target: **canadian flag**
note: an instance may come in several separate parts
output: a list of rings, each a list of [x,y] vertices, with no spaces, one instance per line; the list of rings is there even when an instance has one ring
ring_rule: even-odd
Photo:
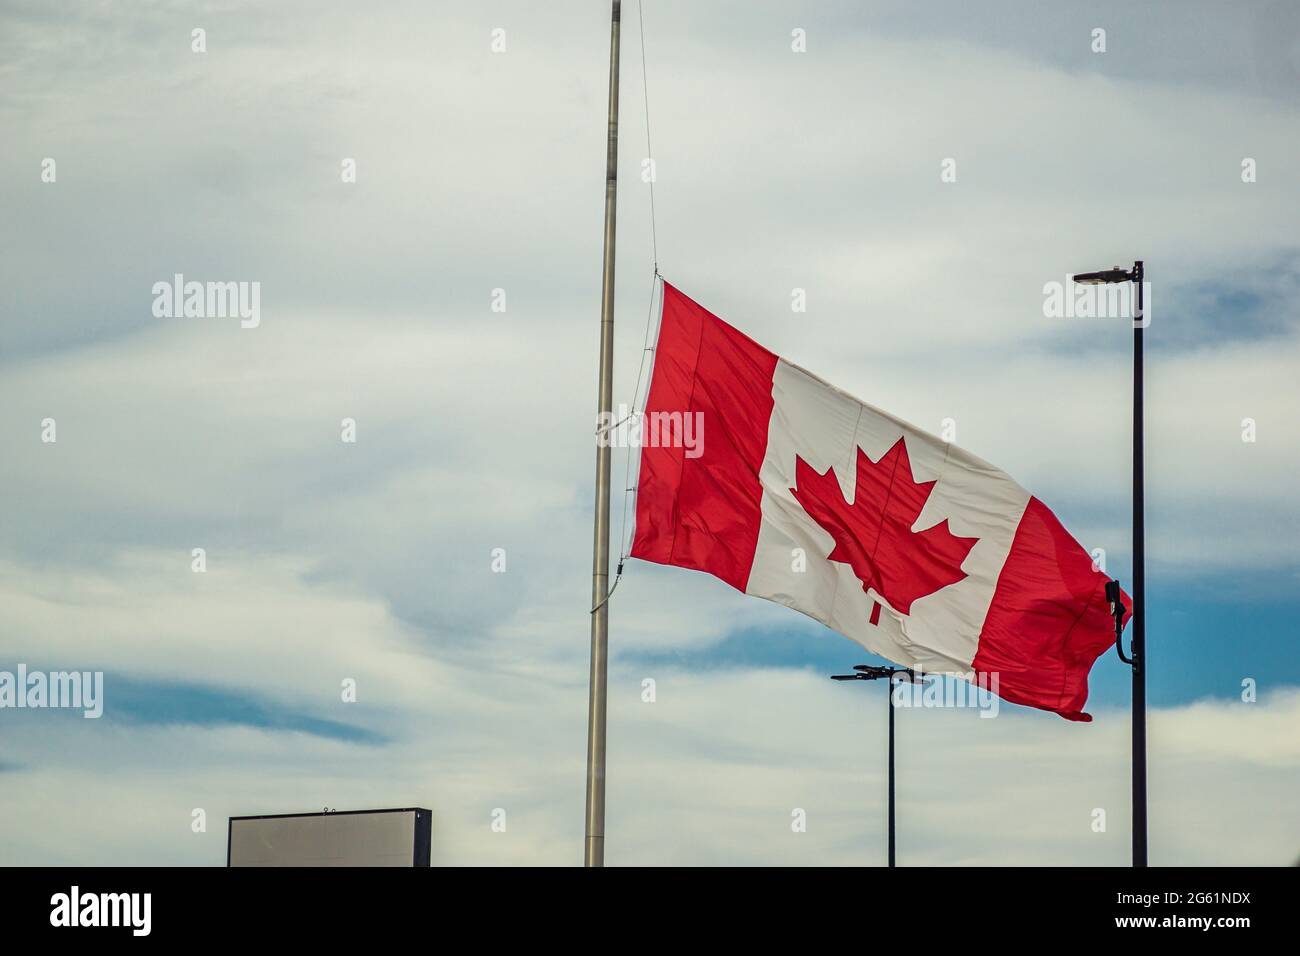
[[[644,417],[632,557],[708,572],[741,591],[795,608],[895,663],[929,672],[962,675],[994,688],[1002,698],[1086,722],[1087,675],[1094,661],[1114,643],[1114,620],[1105,593],[1106,577],[1044,504],[991,464],[854,398],[763,348],[665,282],[662,315]],[[687,432],[696,423],[693,442],[664,440]]]

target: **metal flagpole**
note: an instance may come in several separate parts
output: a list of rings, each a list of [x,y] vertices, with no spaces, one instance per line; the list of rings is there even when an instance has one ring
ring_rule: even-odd
[[[592,590],[591,641],[584,866],[604,866],[605,779],[608,633],[608,609],[611,451],[608,440],[597,441]],[[612,0],[605,197],[598,410],[598,427],[604,427],[611,420],[612,398],[616,204],[617,182],[620,24],[620,0]]]

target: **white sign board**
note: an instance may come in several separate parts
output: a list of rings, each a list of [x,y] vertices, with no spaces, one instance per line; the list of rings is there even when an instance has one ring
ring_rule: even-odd
[[[429,865],[431,834],[431,812],[422,808],[233,817],[229,820],[227,865],[231,867],[408,867]]]

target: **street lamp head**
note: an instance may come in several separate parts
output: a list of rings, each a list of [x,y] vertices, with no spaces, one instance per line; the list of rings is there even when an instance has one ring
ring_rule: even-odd
[[[842,681],[865,679],[861,674],[848,674],[844,675],[831,675],[831,680]]]
[[[888,677],[892,669],[884,666],[866,665],[855,665],[853,669],[859,672],[861,679],[875,679]]]
[[[1077,273],[1073,275],[1073,281],[1079,284],[1096,285],[1134,281],[1134,272],[1116,266],[1111,269],[1085,273]]]
[[[836,676],[832,679],[843,680],[852,679],[869,680],[884,679],[892,681],[896,679],[901,682],[921,683],[914,670],[910,668],[872,665],[855,665],[853,669],[858,673],[851,675]]]

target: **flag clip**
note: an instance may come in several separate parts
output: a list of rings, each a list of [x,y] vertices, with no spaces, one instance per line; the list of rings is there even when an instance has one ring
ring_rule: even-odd
[[[1116,578],[1107,582],[1105,586],[1105,592],[1115,623],[1115,630],[1116,650],[1122,662],[1131,666],[1135,663],[1132,658],[1125,655],[1122,644],[1122,634],[1124,627],[1124,608],[1120,583]]]

